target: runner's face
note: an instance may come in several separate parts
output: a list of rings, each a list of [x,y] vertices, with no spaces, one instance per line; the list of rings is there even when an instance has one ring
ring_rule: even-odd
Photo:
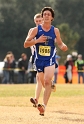
[[[35,18],[34,23],[35,21],[36,26],[40,24],[42,24],[42,18],[41,17],[39,18]]]
[[[46,22],[51,22],[53,19],[52,15],[50,11],[47,10],[43,12],[43,20]]]

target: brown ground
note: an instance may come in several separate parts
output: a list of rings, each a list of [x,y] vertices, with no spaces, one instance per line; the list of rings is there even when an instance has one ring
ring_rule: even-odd
[[[1,102],[2,106],[0,106],[0,124],[84,124],[84,97],[79,97],[62,98],[54,97],[54,101],[53,98],[50,98],[48,105],[46,109],[45,115],[44,117],[40,116],[38,110],[36,108],[32,107],[31,103],[27,101],[30,99],[27,97],[25,97],[23,101],[21,103],[17,101],[19,100],[20,101],[23,99],[17,98],[7,98],[4,104],[5,105],[6,103],[6,106],[3,106],[3,99],[0,99],[0,104]],[[28,102],[28,105],[26,105],[27,103]],[[11,103],[11,105],[8,104]]]

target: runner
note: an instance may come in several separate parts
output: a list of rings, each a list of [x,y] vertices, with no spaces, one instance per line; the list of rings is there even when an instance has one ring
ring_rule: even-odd
[[[35,92],[35,97],[30,99],[30,100],[33,104],[34,107],[36,107],[38,103],[37,101],[38,101],[42,88],[42,84],[39,79],[38,74],[37,72],[36,77],[36,82],[37,80]],[[34,21],[36,25],[37,26],[41,24],[42,22],[42,18],[41,13],[37,13],[34,17]],[[30,45],[32,56],[32,63],[34,66],[35,53],[35,45],[31,46]],[[31,28],[28,33],[28,36],[27,37],[30,35],[33,29],[34,28]],[[26,37],[26,39],[27,39],[27,38]]]
[[[51,25],[52,20],[53,22],[54,16],[54,10],[50,7],[44,7],[41,12],[42,17],[43,19],[43,23],[37,27],[33,28],[32,32],[31,33],[27,38],[24,43],[24,46],[25,48],[35,45],[35,54],[36,52],[35,61],[36,67],[40,81],[44,83],[45,84],[43,84],[45,88],[44,89],[43,98],[43,102],[42,104],[38,104],[38,106],[37,107],[40,113],[40,115],[42,115],[43,117],[45,110],[46,106],[48,102],[51,92],[51,84],[52,86],[51,80],[54,74],[55,70],[55,57],[56,53],[55,42],[56,42],[59,48],[63,51],[67,51],[68,48],[67,47],[62,41],[62,38],[61,40],[59,29],[54,27],[54,26]],[[33,38],[37,37],[36,38],[36,39]]]

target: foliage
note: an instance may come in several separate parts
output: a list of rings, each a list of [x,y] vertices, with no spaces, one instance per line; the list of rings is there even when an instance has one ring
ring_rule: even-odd
[[[71,26],[69,27],[76,32],[78,32],[80,36],[79,42],[77,42],[76,47],[75,45],[77,51],[79,51],[77,52],[83,54],[83,58],[84,56],[84,51],[83,53],[84,45],[84,22],[83,24],[84,16],[84,0],[69,0],[67,3],[67,0],[59,0],[58,2],[57,0],[57,4],[53,7],[57,8],[59,14],[57,14],[57,22],[58,24],[63,23],[67,23]]]
[[[55,26],[58,25],[62,25],[66,23],[70,26],[68,27],[66,27],[67,34],[64,31],[64,29],[61,33],[61,36],[66,38],[64,40],[65,43],[68,43],[68,45],[71,50],[75,49],[79,52],[84,55],[83,48],[84,50],[84,43],[83,41],[84,37],[83,32],[84,34],[84,25],[83,21],[84,15],[84,1],[82,0],[71,0],[67,2],[67,0],[48,0],[50,1],[44,0],[41,1],[37,0],[0,0],[0,42],[1,40],[0,47],[0,60],[4,60],[3,59],[7,51],[11,50],[14,54],[16,59],[18,59],[19,58],[21,53],[24,52],[26,52],[30,57],[30,49],[24,49],[23,44],[28,32],[28,31],[30,28],[35,26],[34,21],[33,23],[33,18],[36,13],[40,12],[42,8],[46,6],[52,6],[55,12],[55,18],[52,24]],[[65,37],[65,34],[68,36],[70,37]],[[80,35],[80,40],[78,35],[78,34]],[[68,34],[69,32],[70,34],[70,35]],[[66,56],[66,54],[63,55]],[[62,27],[58,27],[60,28]],[[74,39],[73,37],[74,35]],[[78,41],[79,39],[79,43]],[[4,52],[3,50],[4,48]],[[61,29],[60,30],[61,32]],[[71,43],[72,42],[74,43]]]
[[[30,0],[32,1],[24,0],[7,0],[9,1],[4,0],[6,1],[1,1],[1,6],[0,13],[1,13],[0,32],[1,35],[0,40],[2,41],[0,47],[0,53],[3,53],[3,54],[0,55],[2,59],[4,57],[7,51],[11,50],[15,54],[15,58],[19,58],[21,53],[23,52],[27,52],[28,54],[29,57],[30,55],[30,49],[24,49],[23,44],[25,39],[27,35],[28,30],[32,27],[34,26],[34,24],[33,19],[34,15],[40,11],[41,11],[40,6],[41,8],[47,5],[47,2],[44,0],[44,2],[37,0],[38,1]],[[3,47],[4,48],[4,54],[3,52]]]
[[[73,31],[74,30],[71,30],[68,24],[64,23],[61,24],[56,26],[59,28],[61,35],[61,37],[64,43],[68,46],[68,50],[65,54],[65,55],[70,54],[75,50],[75,46],[77,43],[79,39],[79,34],[78,33]],[[62,55],[65,53],[59,50],[61,49],[58,49],[58,53],[61,57],[61,61],[63,62],[66,58],[67,57]]]

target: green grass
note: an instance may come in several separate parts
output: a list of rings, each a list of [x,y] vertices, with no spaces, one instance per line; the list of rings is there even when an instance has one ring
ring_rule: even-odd
[[[62,84],[64,85],[60,84],[62,85],[57,85],[57,91],[58,92],[51,94],[55,96],[55,95],[59,97],[64,97],[77,96],[84,96],[84,85],[76,84]]]
[[[5,85],[0,85],[0,97],[18,97],[23,96],[21,97],[32,96],[34,94],[34,90],[35,86],[33,83],[33,85],[29,84],[21,84],[23,85],[19,84],[14,84],[10,85],[9,84]]]
[[[34,97],[35,88],[35,84],[12,84],[2,85],[1,83],[0,88],[0,106],[22,106],[20,107],[24,106],[27,107],[31,106],[30,99],[30,97]],[[82,105],[80,106],[84,105],[84,85],[82,84],[57,84],[56,87],[56,92],[52,92],[51,95],[49,102],[49,106],[56,106],[57,104],[62,102],[63,106],[65,104],[66,106],[66,104],[70,105],[70,104],[74,105],[75,104],[79,106]],[[42,89],[40,100],[39,98],[39,102],[42,102],[43,91]]]
[[[0,87],[0,97],[29,97],[34,96],[35,86],[35,84],[16,84],[8,85],[10,84],[4,85],[1,84]],[[52,92],[51,96],[62,97],[78,96],[84,96],[84,85],[82,84],[57,84],[56,87],[56,92]],[[42,96],[42,93],[41,94]]]

